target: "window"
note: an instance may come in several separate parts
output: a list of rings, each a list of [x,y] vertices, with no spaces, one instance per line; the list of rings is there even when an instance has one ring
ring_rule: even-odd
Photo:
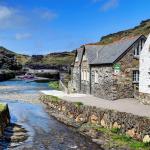
[[[134,50],[134,55],[135,57],[139,57],[140,53],[143,48],[144,44],[144,40],[140,40],[138,43],[138,44],[135,45]]]
[[[81,72],[81,80],[85,80],[82,78],[84,77],[84,73],[82,69]]]
[[[98,83],[98,71],[95,71],[95,83]]]
[[[89,81],[89,71],[87,71],[87,81]]]
[[[140,49],[139,46],[140,44],[139,43],[135,46],[134,51],[134,56],[137,57],[138,57],[140,53]]]
[[[134,70],[133,73],[133,82],[135,83],[139,83],[139,70]]]
[[[84,81],[86,81],[86,70],[84,70]]]

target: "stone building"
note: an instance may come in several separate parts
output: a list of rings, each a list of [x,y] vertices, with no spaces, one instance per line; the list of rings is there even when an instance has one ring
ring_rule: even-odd
[[[131,37],[117,41],[113,43],[106,45],[85,45],[78,49],[77,50],[76,56],[74,64],[72,71],[72,82],[75,92],[89,94],[102,98],[110,100],[125,98],[132,98],[137,95],[138,91],[139,77],[139,55],[141,51],[146,40],[146,36],[140,35],[142,36]]]
[[[139,96],[140,96],[139,98],[143,103],[150,104],[150,36],[149,34],[147,41],[146,41],[144,46],[140,55],[140,74],[139,89],[139,93],[140,91]]]

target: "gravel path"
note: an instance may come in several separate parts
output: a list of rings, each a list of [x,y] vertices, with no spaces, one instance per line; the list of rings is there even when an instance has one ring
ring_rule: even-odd
[[[43,91],[41,92],[47,95],[51,95],[59,97],[61,99],[73,102],[81,102],[85,104],[83,105],[87,105],[94,106],[102,108],[109,109],[118,110],[116,111],[131,113],[135,115],[142,116],[150,117],[150,107],[149,105],[145,105],[140,103],[135,99],[123,99],[112,101],[106,100],[89,95],[81,94],[68,94],[70,95],[63,93],[65,92],[58,91],[54,91],[56,90],[50,91],[51,90],[47,91]]]

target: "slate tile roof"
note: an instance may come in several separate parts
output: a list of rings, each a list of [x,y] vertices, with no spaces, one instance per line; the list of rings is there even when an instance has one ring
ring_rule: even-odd
[[[129,38],[120,40],[110,44],[106,45],[85,45],[85,49],[87,52],[88,63],[91,64],[111,64],[115,62],[123,53],[127,51],[130,46],[131,46],[141,37],[143,36],[137,36],[135,37]],[[82,48],[82,52],[83,54],[83,50]],[[81,56],[82,58],[82,55]]]
[[[82,57],[84,49],[83,46],[82,48],[78,48],[77,50],[77,54],[78,60],[79,62],[78,64],[79,66],[82,60]]]

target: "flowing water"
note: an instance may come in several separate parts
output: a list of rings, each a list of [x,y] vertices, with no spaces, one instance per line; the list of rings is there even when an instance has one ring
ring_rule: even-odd
[[[21,125],[27,130],[28,138],[26,141],[18,143],[6,142],[4,142],[0,143],[1,147],[4,147],[1,149],[23,150],[74,150],[72,149],[79,150],[96,150],[100,149],[97,145],[91,142],[91,141],[72,130],[72,129],[57,121],[53,118],[49,116],[46,112],[45,108],[39,103],[33,104],[35,103],[29,103],[18,100],[13,100],[1,99],[0,102],[8,103],[11,115],[11,122],[14,123]],[[37,94],[42,90],[48,89],[48,84],[46,83],[38,83],[30,82],[32,83],[27,83],[24,81],[8,81],[6,82],[2,82],[1,81],[0,86],[18,87],[20,88],[16,88],[0,89],[0,94],[5,94],[9,93],[16,94],[21,93],[22,95],[27,94],[37,93]]]

